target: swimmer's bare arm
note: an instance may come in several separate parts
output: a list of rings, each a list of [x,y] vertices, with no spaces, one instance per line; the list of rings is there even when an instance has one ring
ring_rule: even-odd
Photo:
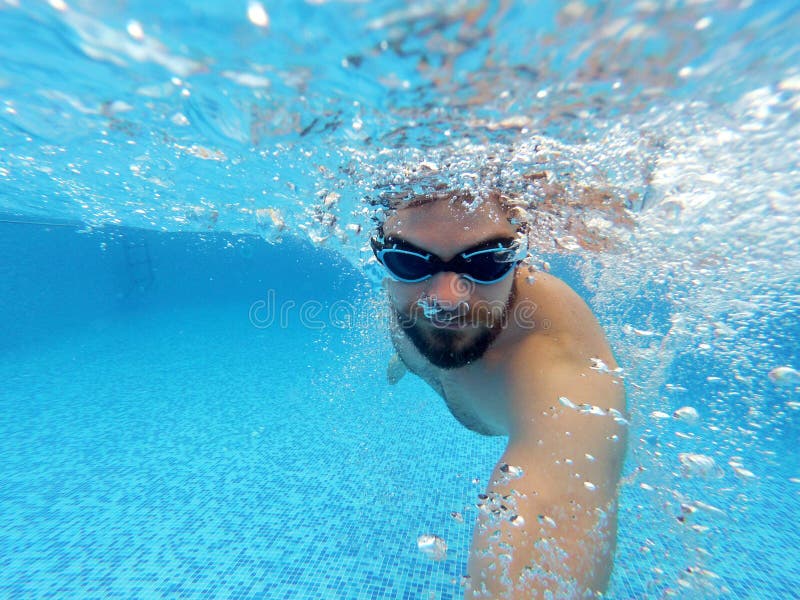
[[[511,363],[512,394],[515,425],[504,453],[494,471],[486,494],[509,508],[496,517],[482,512],[476,525],[469,562],[470,588],[464,598],[518,598],[545,597],[532,592],[550,590],[556,598],[583,598],[587,591],[605,591],[611,572],[616,536],[616,498],[626,439],[624,426],[611,416],[580,412],[559,402],[559,397],[566,397],[576,405],[586,404],[625,412],[624,387],[611,375],[590,369],[590,360],[564,352],[564,345],[546,337],[534,337]],[[500,466],[504,464],[522,468],[523,476],[510,480]]]

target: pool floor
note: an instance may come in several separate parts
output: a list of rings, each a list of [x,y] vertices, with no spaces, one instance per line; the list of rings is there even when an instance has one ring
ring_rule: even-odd
[[[0,596],[7,598],[417,598],[445,600],[461,596],[477,496],[503,447],[503,440],[484,438],[460,428],[431,390],[409,376],[392,388],[384,381],[389,342],[373,332],[316,331],[297,327],[258,329],[249,324],[246,305],[233,304],[135,314],[123,320],[102,319],[7,353],[0,365],[0,571]],[[791,489],[787,474],[773,472],[774,478],[750,489],[751,512],[697,520],[711,527],[700,542],[714,551],[704,562],[715,575],[678,572],[699,563],[689,549],[701,537],[678,524],[661,504],[665,495],[643,489],[639,478],[623,486],[620,537],[611,598],[708,597],[741,598],[790,598],[799,587],[798,485]],[[434,563],[418,552],[415,539],[426,532],[440,535],[449,545],[447,560]],[[449,516],[454,511],[464,514],[464,524]]]

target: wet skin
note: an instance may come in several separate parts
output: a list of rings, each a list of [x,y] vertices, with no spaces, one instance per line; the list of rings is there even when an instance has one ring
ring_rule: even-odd
[[[486,435],[508,435],[508,443],[493,472],[474,533],[468,568],[470,579],[465,598],[531,598],[535,591],[551,590],[557,598],[579,598],[606,588],[612,567],[616,535],[617,486],[625,451],[626,431],[623,419],[613,417],[625,413],[624,385],[612,373],[595,368],[598,358],[612,371],[617,365],[600,326],[585,303],[565,283],[545,273],[531,273],[523,263],[507,277],[491,285],[473,284],[456,273],[442,272],[420,283],[404,283],[388,279],[385,284],[396,316],[392,339],[404,364],[438,391],[461,424]],[[516,229],[495,199],[476,205],[440,200],[394,212],[384,223],[384,233],[410,242],[447,260],[489,238],[515,235]],[[454,365],[436,366],[430,358],[444,351],[455,359]],[[462,360],[487,335],[493,337],[487,346],[467,361]],[[439,309],[426,315],[419,303]],[[572,408],[583,405],[600,407],[593,411]]]

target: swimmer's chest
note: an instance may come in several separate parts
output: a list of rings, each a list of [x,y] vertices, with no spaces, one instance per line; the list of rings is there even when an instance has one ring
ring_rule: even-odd
[[[442,397],[453,416],[465,427],[485,435],[507,435],[510,416],[508,412],[509,400],[508,377],[501,354],[490,351],[490,356],[464,368],[449,370],[436,368],[416,351],[410,341],[403,336],[395,336],[393,340],[398,353],[409,370],[425,381]]]
[[[451,371],[440,371],[437,379],[441,388],[440,392],[450,410],[459,421],[469,428],[490,435],[508,435],[509,413],[509,392],[505,370],[500,366],[479,364]]]

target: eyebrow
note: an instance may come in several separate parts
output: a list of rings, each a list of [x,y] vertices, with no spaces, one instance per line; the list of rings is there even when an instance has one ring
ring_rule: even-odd
[[[383,241],[384,244],[396,244],[402,246],[406,249],[417,251],[424,254],[428,254],[435,255],[432,251],[424,249],[401,237],[395,236],[390,235],[385,237]]]
[[[384,244],[396,244],[405,247],[402,249],[412,250],[424,254],[434,256],[444,262],[448,262],[458,256],[481,247],[488,247],[497,243],[508,242],[514,240],[514,236],[497,236],[485,239],[469,246],[454,253],[448,261],[444,261],[439,255],[430,250],[425,249],[401,237],[389,235],[384,238]]]

